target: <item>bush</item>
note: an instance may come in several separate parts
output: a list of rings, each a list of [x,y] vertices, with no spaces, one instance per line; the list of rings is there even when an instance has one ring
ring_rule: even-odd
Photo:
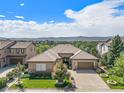
[[[98,74],[102,73],[102,70],[99,68],[97,68],[96,71]]]
[[[71,88],[72,87],[72,83],[70,81],[66,80],[63,84],[59,84],[57,83],[54,85],[58,88],[62,88],[66,87]]]
[[[30,76],[30,74],[25,74],[21,77],[24,78],[29,78]]]
[[[108,84],[116,86],[117,84],[117,82],[113,80],[107,80],[107,84]]]
[[[100,74],[100,76],[104,78],[108,78],[110,76],[108,74],[104,73]]]
[[[51,79],[52,77],[51,78],[51,73],[31,73],[30,75],[30,79]]]
[[[14,84],[17,85],[15,86],[21,89],[23,89],[24,85],[23,87],[23,82],[22,81],[19,83]]]
[[[7,82],[6,78],[0,78],[0,89],[5,87]]]
[[[10,72],[6,74],[8,75],[5,76],[7,76],[7,80],[10,80],[17,76],[17,71],[18,70],[14,69]]]
[[[15,77],[13,72],[9,72],[6,76],[7,76],[7,80],[10,80],[14,78]]]

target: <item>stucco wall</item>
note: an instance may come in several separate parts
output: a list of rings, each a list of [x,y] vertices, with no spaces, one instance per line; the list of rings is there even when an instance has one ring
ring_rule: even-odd
[[[33,73],[36,72],[36,64],[42,63],[46,64],[46,71],[44,72],[52,72],[54,64],[54,62],[33,62],[31,63],[32,62],[28,63],[28,69],[29,73]]]
[[[36,46],[33,44],[29,45],[26,49],[26,55],[27,55],[25,59],[26,60],[27,60],[36,55],[37,54],[36,51]],[[26,62],[25,61],[25,63],[26,63]]]

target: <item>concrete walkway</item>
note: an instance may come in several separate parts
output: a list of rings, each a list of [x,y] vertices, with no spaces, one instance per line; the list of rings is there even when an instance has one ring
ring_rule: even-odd
[[[102,77],[98,77],[100,76],[93,70],[79,70],[77,71],[71,71],[72,76],[74,77],[77,89],[77,91],[107,91],[111,89],[106,85],[106,83],[100,78]]]

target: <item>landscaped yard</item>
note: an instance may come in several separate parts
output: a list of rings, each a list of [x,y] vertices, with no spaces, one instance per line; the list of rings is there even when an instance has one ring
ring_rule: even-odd
[[[49,79],[34,79],[24,78],[26,79],[22,79],[23,83],[23,87],[26,88],[56,88],[55,85],[55,80]],[[15,83],[11,88],[16,88],[16,87]]]
[[[112,89],[124,89],[124,85],[122,79],[123,81],[122,77],[115,76],[109,75],[109,77],[102,77],[102,78],[107,84],[107,80],[113,80],[117,82],[117,84],[116,85],[106,84]]]

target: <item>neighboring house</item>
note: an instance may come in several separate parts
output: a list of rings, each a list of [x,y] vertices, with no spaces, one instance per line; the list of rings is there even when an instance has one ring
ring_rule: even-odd
[[[7,49],[13,45],[14,43],[15,45],[15,41],[6,40],[5,42],[5,40],[1,40],[0,43],[0,67],[2,67],[6,65],[7,63]]]
[[[27,60],[32,57],[36,55],[35,45],[31,42],[19,42],[7,40],[3,40],[5,41],[0,41],[1,42],[0,45],[0,67],[4,67],[6,65],[13,64],[17,64],[19,62],[23,64],[26,64],[26,60]]]
[[[29,73],[42,72],[52,72],[53,68],[53,67],[55,64],[57,62],[61,60],[63,61],[63,63],[67,64],[68,67],[74,69],[72,70],[83,69],[95,69],[97,66],[97,58],[94,56],[86,52],[81,50],[78,48],[77,48],[70,44],[60,44],[56,46],[50,49],[49,49],[43,53],[31,58],[32,59],[27,60],[28,64],[28,69]]]
[[[106,40],[108,41],[98,43],[97,48],[99,55],[101,56],[108,52],[109,50],[110,45],[112,41],[111,39]]]

